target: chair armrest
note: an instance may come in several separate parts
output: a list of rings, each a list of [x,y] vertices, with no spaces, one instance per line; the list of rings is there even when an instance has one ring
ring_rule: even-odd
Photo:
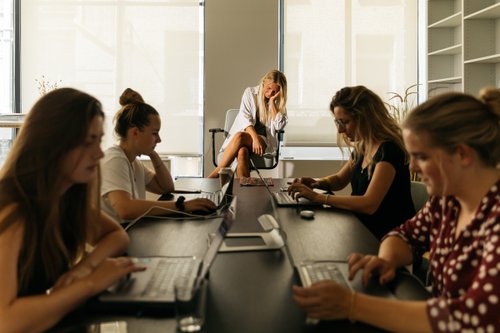
[[[215,144],[215,135],[218,133],[225,133],[225,130],[221,128],[212,128],[208,130],[211,134],[212,155],[212,161],[215,167],[217,167],[216,157]]]
[[[285,132],[284,130],[279,130],[275,133],[277,133],[278,142],[283,141],[283,137]]]

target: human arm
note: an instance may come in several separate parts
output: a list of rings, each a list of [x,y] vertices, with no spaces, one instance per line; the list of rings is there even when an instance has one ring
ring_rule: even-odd
[[[271,113],[273,120],[279,112],[277,108],[277,106],[279,103],[280,98],[281,94],[281,91],[279,91],[277,92],[269,98],[269,110]]]
[[[179,213],[179,209],[175,205],[175,201],[157,201],[137,199],[133,199],[128,192],[118,190],[107,193],[105,198],[116,213],[121,219],[129,220],[137,218],[146,213],[152,216],[156,216],[171,215]],[[210,200],[202,198],[189,200],[184,202],[185,211],[189,213],[197,210],[212,211],[216,210],[216,205]]]
[[[174,191],[175,187],[172,177],[165,165],[156,151],[152,151],[149,155],[152,164],[154,169],[154,175],[150,182],[146,185],[146,189],[150,192],[158,194],[169,193]]]
[[[358,253],[354,253],[349,256],[349,279],[352,280],[357,273],[362,269],[362,283],[366,285],[370,277],[374,274],[379,275],[379,284],[385,284],[393,279],[397,268],[410,264],[412,261],[412,253],[411,249],[405,241],[399,237],[395,236],[391,236],[384,239],[380,246],[378,256],[370,255],[363,255]]]
[[[270,98],[269,103],[269,110],[272,116],[269,130],[272,137],[276,139],[278,131],[283,130],[288,122],[288,117],[286,111],[286,107],[285,105],[281,111],[277,108],[279,108],[281,95],[281,91],[276,94]]]
[[[245,127],[245,132],[249,133],[252,138],[252,152],[258,156],[262,156],[266,149],[266,145],[257,133],[255,129],[252,125],[251,125],[246,128]]]
[[[378,162],[375,167],[371,180],[366,191],[363,195],[355,196],[336,195],[332,196],[319,193],[299,187],[294,187],[293,184],[289,192],[295,192],[295,198],[305,197],[311,200],[343,209],[350,210],[354,212],[366,214],[372,214],[376,212],[388,191],[395,177],[396,172],[393,166],[387,162]],[[334,177],[331,181],[335,181]]]
[[[364,322],[393,332],[403,332],[407,333],[420,332],[432,332],[426,311],[426,304],[422,301],[415,302],[392,300],[367,295],[349,290],[332,281],[321,281],[307,288],[293,286],[293,296],[294,300],[306,313],[309,318],[326,320],[341,319],[347,319]]]
[[[427,305],[425,301],[405,301],[393,300],[370,296],[358,292],[354,293],[331,281],[324,281],[307,288],[294,287],[294,299],[301,308],[307,313],[308,317],[322,319],[337,319],[348,318],[352,320],[361,321],[394,332],[432,332]],[[363,270],[362,280],[365,285],[370,276],[376,272],[379,276],[379,282],[383,284],[393,279],[396,267],[403,265],[411,260],[412,252],[407,243],[401,237],[387,237],[381,244],[378,256],[354,254],[349,257],[350,277],[351,280],[359,270]]]
[[[320,189],[328,191],[337,191],[342,189],[346,187],[349,183],[352,176],[353,169],[353,165],[351,159],[348,163],[344,164],[340,170],[335,174],[318,179],[307,177],[295,178],[292,184],[303,184],[311,189],[314,188]],[[289,188],[290,194],[293,190],[293,186]]]
[[[65,315],[76,308],[87,299],[108,287],[129,273],[138,269],[126,258],[104,260],[95,271],[84,278],[80,279],[49,294],[42,294],[18,297],[18,262],[23,244],[23,238],[24,232],[23,221],[19,220],[0,233],[0,283],[0,332],[42,332],[53,326]],[[5,217],[4,210],[0,215],[0,221]]]
[[[88,244],[92,246],[92,251],[85,256],[74,266],[67,272],[60,277],[54,286],[55,289],[71,283],[75,280],[83,277],[89,274],[94,270],[107,258],[122,255],[127,249],[129,242],[129,238],[127,234],[118,223],[102,212],[96,212],[97,219],[91,219],[89,227],[89,235]]]

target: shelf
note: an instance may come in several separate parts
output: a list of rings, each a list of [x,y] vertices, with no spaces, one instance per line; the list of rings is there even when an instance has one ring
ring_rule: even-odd
[[[461,53],[462,49],[462,44],[458,44],[449,47],[438,50],[428,53],[428,56],[449,55],[456,55]]]
[[[484,63],[488,63],[495,64],[500,63],[500,54],[495,54],[493,55],[488,56],[472,59],[471,59],[464,61],[465,64]]]
[[[468,15],[464,17],[464,20],[475,19],[498,19],[500,16],[500,3],[496,3],[488,7]]]
[[[451,77],[439,79],[430,80],[429,79],[428,84],[435,84],[442,83],[455,84],[460,83],[462,82],[462,78],[461,76],[459,77]]]
[[[463,13],[459,12],[452,15],[434,23],[428,26],[428,28],[444,28],[457,27],[461,25],[462,19],[462,14]]]
[[[427,95],[439,93],[442,89],[476,94],[484,86],[498,86],[500,82],[500,0],[427,0],[427,22],[432,23],[427,26]]]

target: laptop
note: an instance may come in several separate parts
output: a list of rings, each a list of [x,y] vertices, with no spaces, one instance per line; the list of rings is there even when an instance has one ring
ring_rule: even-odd
[[[331,261],[327,260],[311,261],[304,261],[295,265],[295,267],[299,275],[301,283],[304,287],[308,287],[317,282],[324,280],[332,280],[340,284],[349,289],[362,292],[370,295],[388,298],[395,298],[387,286],[380,285],[375,277],[371,278],[366,286],[362,286],[361,278],[362,272],[358,272],[355,278],[350,282],[348,278],[349,274],[348,262],[344,261]]]
[[[264,179],[261,174],[259,170],[255,165],[251,158],[250,161],[258,176],[261,180],[269,193],[273,199],[277,206],[286,207],[291,207],[314,206],[322,206],[322,203],[312,201],[306,198],[295,199],[290,195],[286,192],[274,192],[270,190],[268,183]]]
[[[148,267],[145,271],[132,273],[128,278],[99,295],[96,299],[102,309],[107,304],[107,309],[140,311],[173,309],[175,297],[174,292],[174,283],[178,278],[186,279],[194,289],[200,288],[204,279],[205,279],[223,241],[234,221],[236,210],[236,200],[233,200],[232,204],[225,212],[222,221],[213,237],[204,257],[201,261],[193,257],[140,257],[135,259],[139,265]]]
[[[192,200],[198,198],[205,198],[215,203],[217,212],[221,210],[229,204],[231,203],[233,186],[235,175],[234,169],[231,175],[229,181],[224,184],[221,189],[214,192],[203,192],[199,193],[197,192],[185,193],[181,194],[188,200]],[[174,195],[170,193],[166,193],[161,196],[158,200],[170,200],[177,199],[179,195]],[[198,211],[192,213],[195,215],[206,215],[214,213],[210,211]],[[177,194],[181,192],[175,192]]]

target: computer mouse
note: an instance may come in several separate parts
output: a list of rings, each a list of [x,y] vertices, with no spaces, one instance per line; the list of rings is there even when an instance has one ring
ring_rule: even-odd
[[[315,213],[313,212],[315,211],[309,210],[304,210],[300,211],[300,216],[305,219],[311,219],[313,218]]]

